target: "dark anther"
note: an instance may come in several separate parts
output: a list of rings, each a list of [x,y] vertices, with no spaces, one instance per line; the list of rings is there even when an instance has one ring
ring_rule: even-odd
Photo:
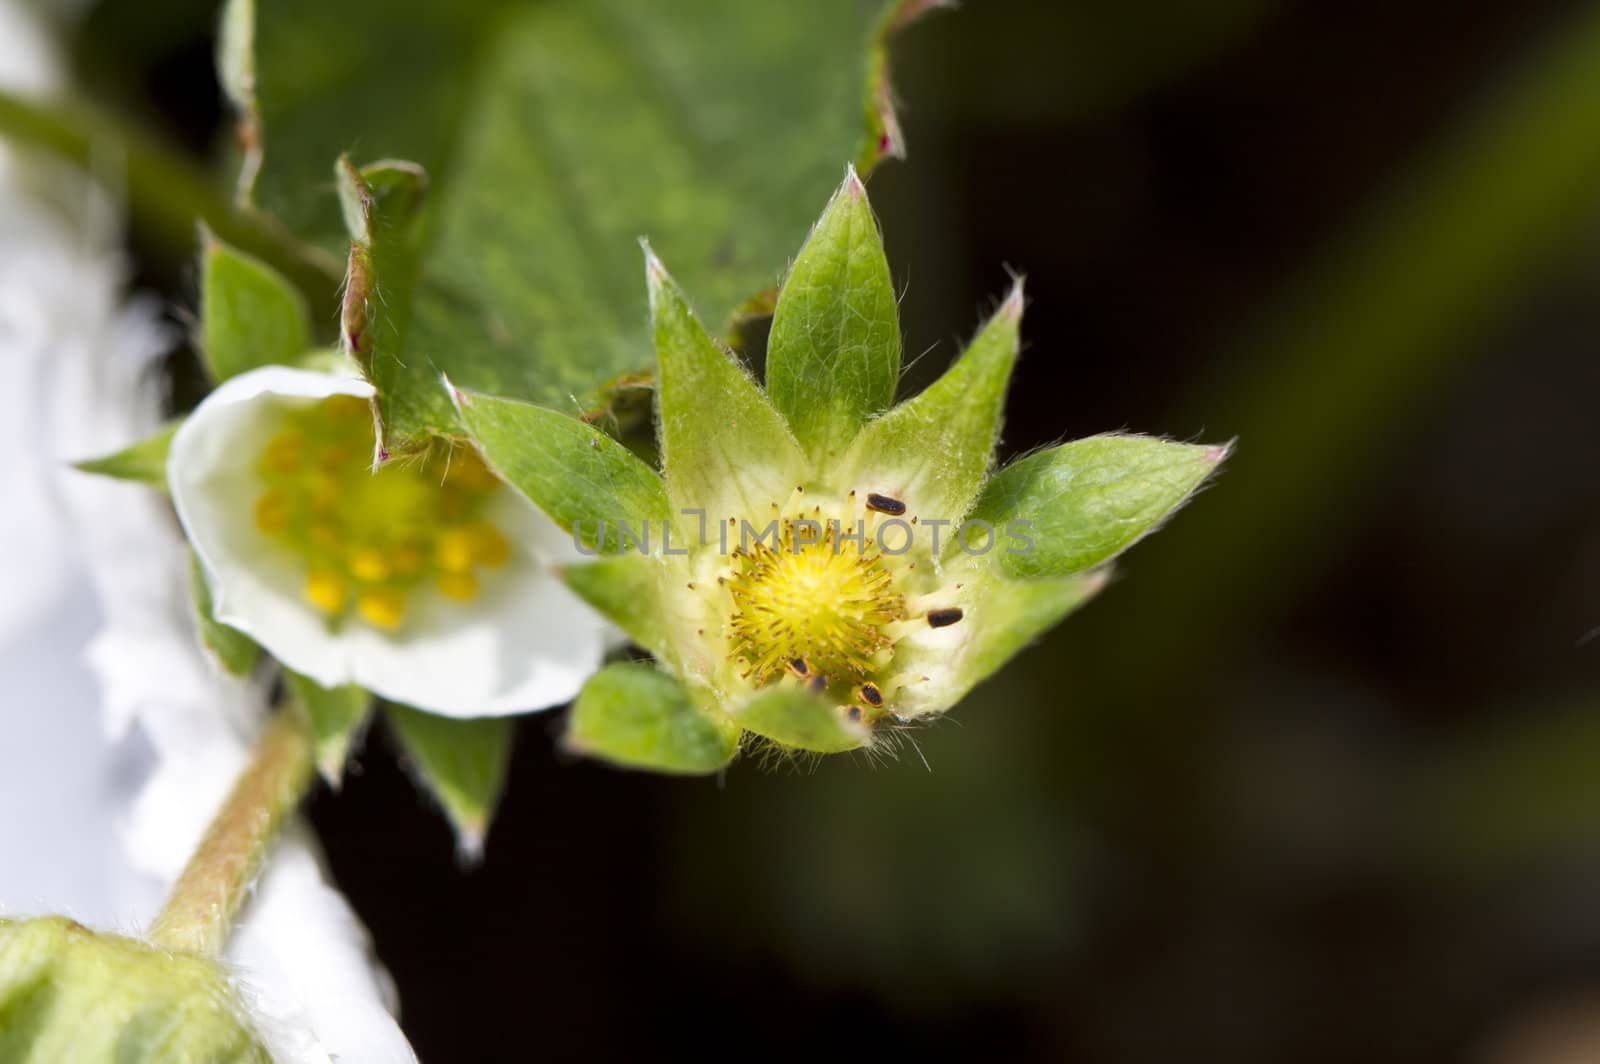
[[[960,622],[964,615],[962,608],[950,607],[931,610],[926,614],[928,624],[933,628],[943,628]]]
[[[866,504],[868,509],[893,516],[903,515],[908,508],[904,502],[885,495],[870,492],[867,497]]]
[[[877,687],[871,683],[861,684],[857,691],[859,698],[871,708],[881,708],[883,701],[883,696]]]

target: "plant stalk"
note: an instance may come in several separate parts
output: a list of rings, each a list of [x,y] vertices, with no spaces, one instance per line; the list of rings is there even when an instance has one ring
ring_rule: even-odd
[[[237,913],[284,822],[308,790],[313,776],[313,743],[303,715],[285,707],[272,715],[258,740],[250,762],[208,828],[146,936],[150,943],[167,949],[213,955],[223,949]]]
[[[196,222],[203,222],[218,238],[276,267],[330,314],[336,289],[342,275],[342,264],[322,250],[302,242],[268,216],[237,211],[220,192],[214,179],[194,162],[113,117],[84,105],[46,102],[0,91],[0,139],[51,153],[93,173],[100,173],[126,195],[130,217],[135,227],[182,259],[193,254],[197,245]]]

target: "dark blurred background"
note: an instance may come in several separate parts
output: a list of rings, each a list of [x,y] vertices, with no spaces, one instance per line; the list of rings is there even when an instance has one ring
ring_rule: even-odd
[[[722,780],[687,782],[612,771],[558,754],[559,714],[527,719],[483,866],[457,868],[448,831],[375,734],[342,795],[318,794],[310,809],[335,871],[400,985],[404,1026],[425,1061],[755,1056],[1159,1062],[1373,1061],[1559,1064],[1600,1060],[1600,636],[1600,486],[1600,58],[1600,8],[1551,0],[1317,4],[1238,0],[976,0],[909,29],[895,47],[910,159],[885,165],[870,181],[903,297],[910,388],[932,377],[1019,271],[1032,299],[1005,438],[1007,451],[1119,428],[1240,444],[1220,483],[1125,561],[1117,583],[887,764],[843,757],[769,771],[740,763]],[[100,91],[203,155],[225,135],[211,68],[211,4],[107,5],[83,29],[81,63]],[[179,313],[194,306],[193,274],[163,249],[138,247],[142,280]]]

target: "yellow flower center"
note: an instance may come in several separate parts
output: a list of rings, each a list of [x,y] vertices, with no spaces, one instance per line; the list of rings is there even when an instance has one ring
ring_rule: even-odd
[[[853,526],[806,518],[779,520],[774,547],[770,540],[756,539],[734,551],[732,572],[723,579],[733,603],[728,625],[732,657],[744,663],[746,677],[758,685],[788,671],[821,689],[834,680],[863,683],[879,664],[878,656],[894,643],[885,628],[906,616],[905,596],[895,589],[897,573],[869,535],[852,538]]]
[[[255,524],[264,534],[294,551],[305,563],[304,599],[333,621],[343,620],[352,609],[369,624],[392,632],[404,621],[408,596],[420,586],[431,585],[449,599],[464,602],[477,596],[479,569],[505,564],[511,551],[506,539],[484,516],[499,482],[467,448],[388,465],[373,474],[367,465],[375,440],[367,403],[354,396],[336,396],[290,413],[282,430],[266,444],[257,466],[266,488],[256,503]]]

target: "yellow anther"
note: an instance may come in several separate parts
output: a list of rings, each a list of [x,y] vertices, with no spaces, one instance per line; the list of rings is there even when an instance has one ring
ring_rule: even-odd
[[[324,470],[315,474],[311,482],[312,487],[311,498],[313,508],[318,513],[332,513],[338,510],[341,499],[341,488],[338,478]]]
[[[305,441],[303,436],[298,430],[290,429],[279,434],[269,442],[263,454],[262,463],[272,473],[289,474],[298,470],[304,458],[305,450]]]
[[[370,548],[362,548],[353,551],[350,557],[350,567],[353,574],[358,580],[369,583],[376,583],[388,579],[392,570],[390,562],[383,552]]]
[[[344,610],[347,594],[347,583],[343,575],[335,571],[324,569],[313,569],[307,576],[304,592],[305,597],[310,603],[323,612],[330,615],[336,615]]]
[[[357,596],[356,607],[361,616],[374,626],[390,631],[397,629],[403,620],[405,612],[404,594],[398,589],[386,586],[377,586],[363,589]]]
[[[254,517],[259,530],[295,553],[306,567],[304,598],[320,612],[338,620],[351,612],[375,628],[393,631],[405,621],[407,595],[430,579],[448,599],[466,602],[479,594],[477,567],[505,565],[513,547],[484,517],[499,482],[470,448],[441,449],[412,461],[395,462],[373,473],[367,460],[373,449],[373,424],[366,400],[342,395],[287,413],[281,431],[269,439],[256,461],[262,493],[255,501]]]
[[[465,572],[470,570],[474,557],[474,539],[471,529],[456,527],[447,529],[440,535],[435,548],[435,561],[442,570],[449,572]]]
[[[506,563],[510,556],[510,545],[503,535],[490,524],[479,524],[472,529],[472,558],[475,563],[491,567],[497,567]]]
[[[281,492],[269,491],[258,499],[255,510],[255,519],[258,529],[265,533],[275,535],[284,531],[287,527],[290,515],[290,502]]]
[[[388,555],[388,562],[396,574],[407,576],[417,573],[421,568],[425,560],[425,553],[421,547],[413,543],[407,543],[393,548]]]
[[[467,572],[442,572],[435,575],[435,584],[442,594],[455,601],[469,601],[477,596],[479,588],[477,578],[468,570]]]

